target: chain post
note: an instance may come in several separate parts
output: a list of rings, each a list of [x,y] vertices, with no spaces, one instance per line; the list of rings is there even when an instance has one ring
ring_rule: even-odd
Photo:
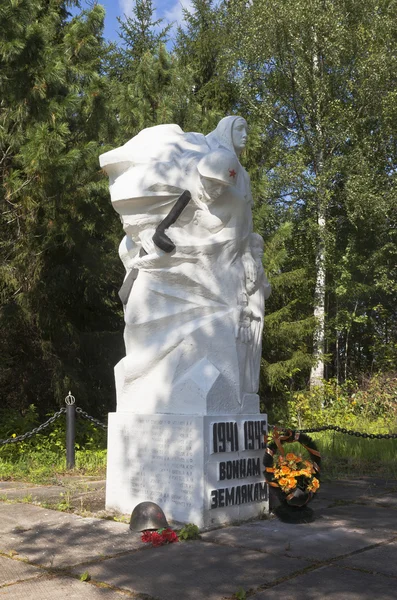
[[[72,470],[75,466],[75,415],[76,411],[75,406],[75,398],[69,390],[69,394],[65,397],[66,409],[66,456],[67,468]]]

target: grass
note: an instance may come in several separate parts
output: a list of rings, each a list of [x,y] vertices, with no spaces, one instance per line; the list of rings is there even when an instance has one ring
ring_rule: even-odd
[[[321,472],[323,479],[332,480],[343,478],[356,478],[368,476],[391,479],[397,479],[397,439],[367,439],[331,431],[312,433],[308,434],[315,442],[321,454]],[[285,445],[285,450],[299,454],[308,459],[313,458],[301,444],[297,442]]]
[[[57,483],[58,477],[70,473],[66,466],[66,461],[65,452],[58,453],[43,450],[26,452],[20,454],[15,454],[11,457],[2,457],[0,452],[0,480],[25,481],[40,484],[46,484]],[[73,471],[73,475],[79,475],[97,476],[104,479],[106,470],[106,450],[86,450],[84,451],[76,451],[75,456],[76,467]]]
[[[327,479],[350,478],[368,476],[376,476],[382,478],[397,479],[397,439],[384,440],[359,438],[336,432],[330,431],[310,434],[317,444],[322,456],[322,474]],[[0,480],[14,480],[25,481],[38,484],[46,484],[57,483],[60,477],[71,472],[66,467],[66,459],[64,449],[58,452],[31,449],[20,453],[15,452],[10,456],[0,451]],[[76,465],[72,475],[86,475],[104,478],[106,471],[106,450],[76,450]],[[309,456],[300,444],[289,444],[288,449]],[[364,432],[369,428],[362,428]]]
[[[323,432],[310,434],[317,444],[322,456],[322,471],[328,479],[334,479],[348,477],[376,476],[382,478],[397,479],[397,439],[367,439],[348,435],[336,432]]]

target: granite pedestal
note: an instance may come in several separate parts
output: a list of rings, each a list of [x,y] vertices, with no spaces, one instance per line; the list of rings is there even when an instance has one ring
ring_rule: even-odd
[[[191,522],[203,529],[260,516],[268,507],[267,487],[264,481],[262,463],[267,422],[266,415],[257,414],[196,416],[192,415],[154,414],[148,415],[117,412],[109,414],[108,457],[106,492],[106,508],[129,514],[140,501],[153,501],[161,506],[169,520],[184,523]]]

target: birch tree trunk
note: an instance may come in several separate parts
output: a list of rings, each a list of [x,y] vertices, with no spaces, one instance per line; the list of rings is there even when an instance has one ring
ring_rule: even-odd
[[[315,166],[317,190],[317,214],[318,240],[316,258],[316,282],[314,296],[314,316],[316,320],[316,327],[313,339],[313,358],[316,362],[311,369],[310,378],[310,387],[321,386],[324,378],[325,327],[325,281],[326,277],[325,266],[325,244],[326,222],[326,190],[322,180],[323,175],[324,155],[321,103],[322,67],[318,45],[317,34],[314,30],[314,40],[313,69],[315,94],[314,99],[315,128],[317,133],[315,145]]]
[[[325,258],[324,241],[326,226],[325,210],[321,207],[318,213],[318,219],[319,241],[316,260],[316,282],[314,300],[314,316],[317,323],[313,341],[313,358],[317,361],[311,369],[310,378],[310,388],[321,385],[324,378],[324,361],[325,339],[325,279],[326,275],[325,270]]]

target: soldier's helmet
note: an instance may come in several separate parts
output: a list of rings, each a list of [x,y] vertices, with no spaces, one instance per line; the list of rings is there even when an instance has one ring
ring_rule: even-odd
[[[217,149],[206,154],[199,162],[197,166],[198,171],[201,176],[230,186],[236,183],[240,165],[236,156],[230,151],[223,149]]]
[[[155,530],[168,527],[168,523],[164,513],[160,506],[159,506],[153,502],[147,501],[138,504],[133,510],[130,521],[130,529],[133,531],[143,531],[151,529]]]

